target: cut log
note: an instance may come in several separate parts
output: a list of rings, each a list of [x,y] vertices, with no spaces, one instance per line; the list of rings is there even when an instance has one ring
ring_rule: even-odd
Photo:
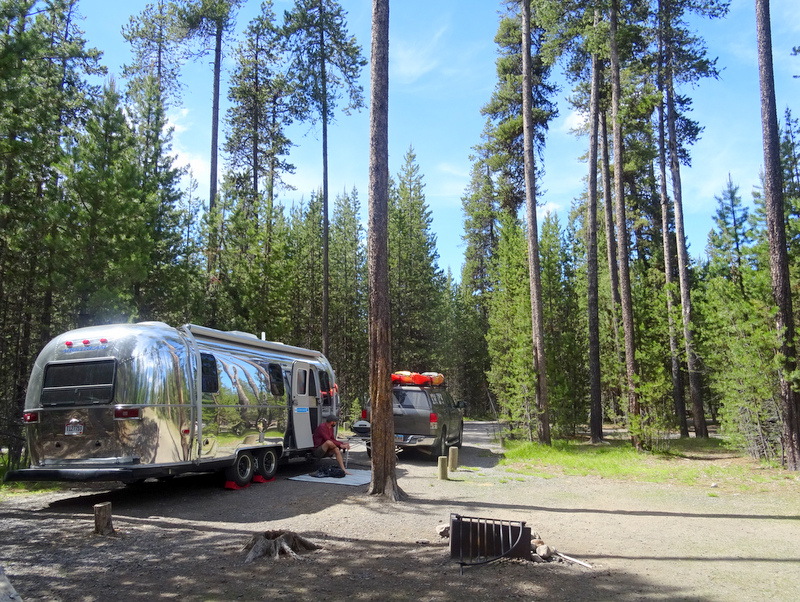
[[[101,535],[113,535],[114,531],[112,523],[112,507],[111,502],[104,502],[93,506],[94,510],[95,526],[95,533]]]
[[[318,545],[291,531],[277,530],[254,534],[248,543],[241,550],[248,553],[244,563],[248,563],[263,556],[267,556],[274,560],[278,559],[281,554],[300,560],[298,553],[319,549]]]

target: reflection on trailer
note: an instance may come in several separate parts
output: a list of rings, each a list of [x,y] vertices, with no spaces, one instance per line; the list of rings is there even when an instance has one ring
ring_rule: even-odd
[[[160,322],[89,327],[71,331],[53,339],[38,356],[29,381],[24,414],[31,468],[9,472],[6,480],[45,481],[120,480],[126,482],[190,472],[225,471],[226,479],[237,486],[245,486],[256,475],[267,480],[274,476],[279,459],[311,453],[313,428],[338,409],[338,390],[329,361],[316,351],[265,341],[246,333],[224,332],[189,324],[176,329]]]

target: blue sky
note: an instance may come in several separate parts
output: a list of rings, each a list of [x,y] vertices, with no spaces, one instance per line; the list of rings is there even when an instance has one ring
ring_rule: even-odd
[[[459,278],[463,255],[461,199],[468,183],[473,147],[479,143],[484,121],[479,109],[488,101],[495,83],[495,36],[501,2],[492,0],[393,0],[390,10],[390,99],[389,104],[390,174],[397,175],[407,150],[413,146],[423,179],[440,256],[439,264]],[[753,0],[732,0],[728,18],[698,23],[698,32],[706,41],[710,56],[717,56],[720,79],[704,81],[688,92],[694,99],[694,117],[706,129],[692,151],[692,166],[682,172],[687,236],[692,256],[702,256],[717,201],[730,175],[745,201],[749,201],[763,163]],[[544,160],[541,204],[559,213],[563,225],[573,199],[582,193],[587,166],[578,159],[585,153],[586,139],[573,136],[571,130],[581,117],[571,112],[566,100],[571,91],[565,87],[558,93],[559,115],[551,124]],[[211,58],[185,66],[183,104],[170,115],[176,131],[174,147],[181,164],[189,163],[199,183],[198,194],[207,196],[209,166],[211,87]],[[367,203],[369,118],[367,109],[349,116],[339,113],[329,132],[329,183],[331,195],[356,188],[364,210]],[[791,57],[791,47],[800,45],[800,3],[796,0],[771,0],[776,85],[780,118],[787,106],[800,118],[800,71],[800,57]],[[144,0],[81,0],[79,6],[88,43],[103,51],[110,74],[119,76],[120,66],[131,59],[119,30],[132,14],[138,14],[148,3]],[[305,199],[322,186],[320,127],[295,126],[289,135],[295,144],[290,160],[298,169],[285,179],[297,189],[280,194],[285,205]],[[348,27],[369,57],[371,20],[371,0],[341,0],[348,14]],[[238,15],[240,32],[262,4],[260,0],[249,0]],[[274,0],[275,11],[279,16],[294,3],[290,0]],[[368,99],[369,68],[361,79]]]

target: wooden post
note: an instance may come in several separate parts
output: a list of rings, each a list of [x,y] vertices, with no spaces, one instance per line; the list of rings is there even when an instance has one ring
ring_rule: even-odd
[[[458,467],[458,463],[459,449],[456,447],[450,447],[448,451],[448,463],[449,471],[455,471]]]
[[[438,456],[438,476],[439,480],[448,480],[448,460],[447,456]]]
[[[101,535],[113,535],[114,531],[112,523],[112,507],[111,502],[104,502],[93,506],[94,510],[95,526],[95,533]]]

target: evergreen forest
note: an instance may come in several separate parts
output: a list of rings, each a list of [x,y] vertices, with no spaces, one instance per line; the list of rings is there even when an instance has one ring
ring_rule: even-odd
[[[399,370],[443,372],[454,398],[467,402],[467,416],[502,420],[509,437],[535,441],[580,437],[601,443],[609,426],[625,428],[637,449],[663,449],[672,437],[721,435],[756,458],[800,469],[800,405],[793,333],[800,316],[790,300],[800,285],[800,121],[786,108],[779,117],[779,193],[783,201],[776,223],[766,186],[746,194],[730,179],[720,191],[704,260],[688,256],[680,175],[704,126],[692,119],[692,85],[721,69],[692,25],[727,16],[728,0],[531,0],[528,18],[518,2],[498,1],[496,72],[485,74],[495,85],[481,110],[486,125],[473,150],[469,184],[462,194],[464,263],[460,275],[441,270],[423,172],[412,145],[389,183],[388,253],[392,364]],[[366,109],[359,78],[370,59],[348,30],[345,1],[294,0],[292,9],[279,14],[268,0],[249,24],[236,22],[244,0],[153,0],[122,29],[131,56],[121,73],[110,73],[81,31],[80,0],[0,0],[0,444],[10,465],[25,463],[22,412],[30,369],[39,351],[55,334],[86,325],[154,320],[256,333],[272,340],[325,351],[337,373],[344,415],[354,418],[369,401],[368,297],[366,235],[359,190],[328,194],[326,173],[301,202],[287,204],[285,177],[293,172],[290,127],[304,122],[321,125],[324,171],[329,150],[325,126],[337,113]],[[537,211],[542,154],[556,110],[556,75],[567,80],[573,107],[585,114],[585,167],[585,193],[574,200],[568,217]],[[181,69],[200,55],[214,81],[209,182],[200,182],[176,159],[167,113],[181,104]],[[782,323],[773,270],[776,228],[784,232],[790,320]]]

